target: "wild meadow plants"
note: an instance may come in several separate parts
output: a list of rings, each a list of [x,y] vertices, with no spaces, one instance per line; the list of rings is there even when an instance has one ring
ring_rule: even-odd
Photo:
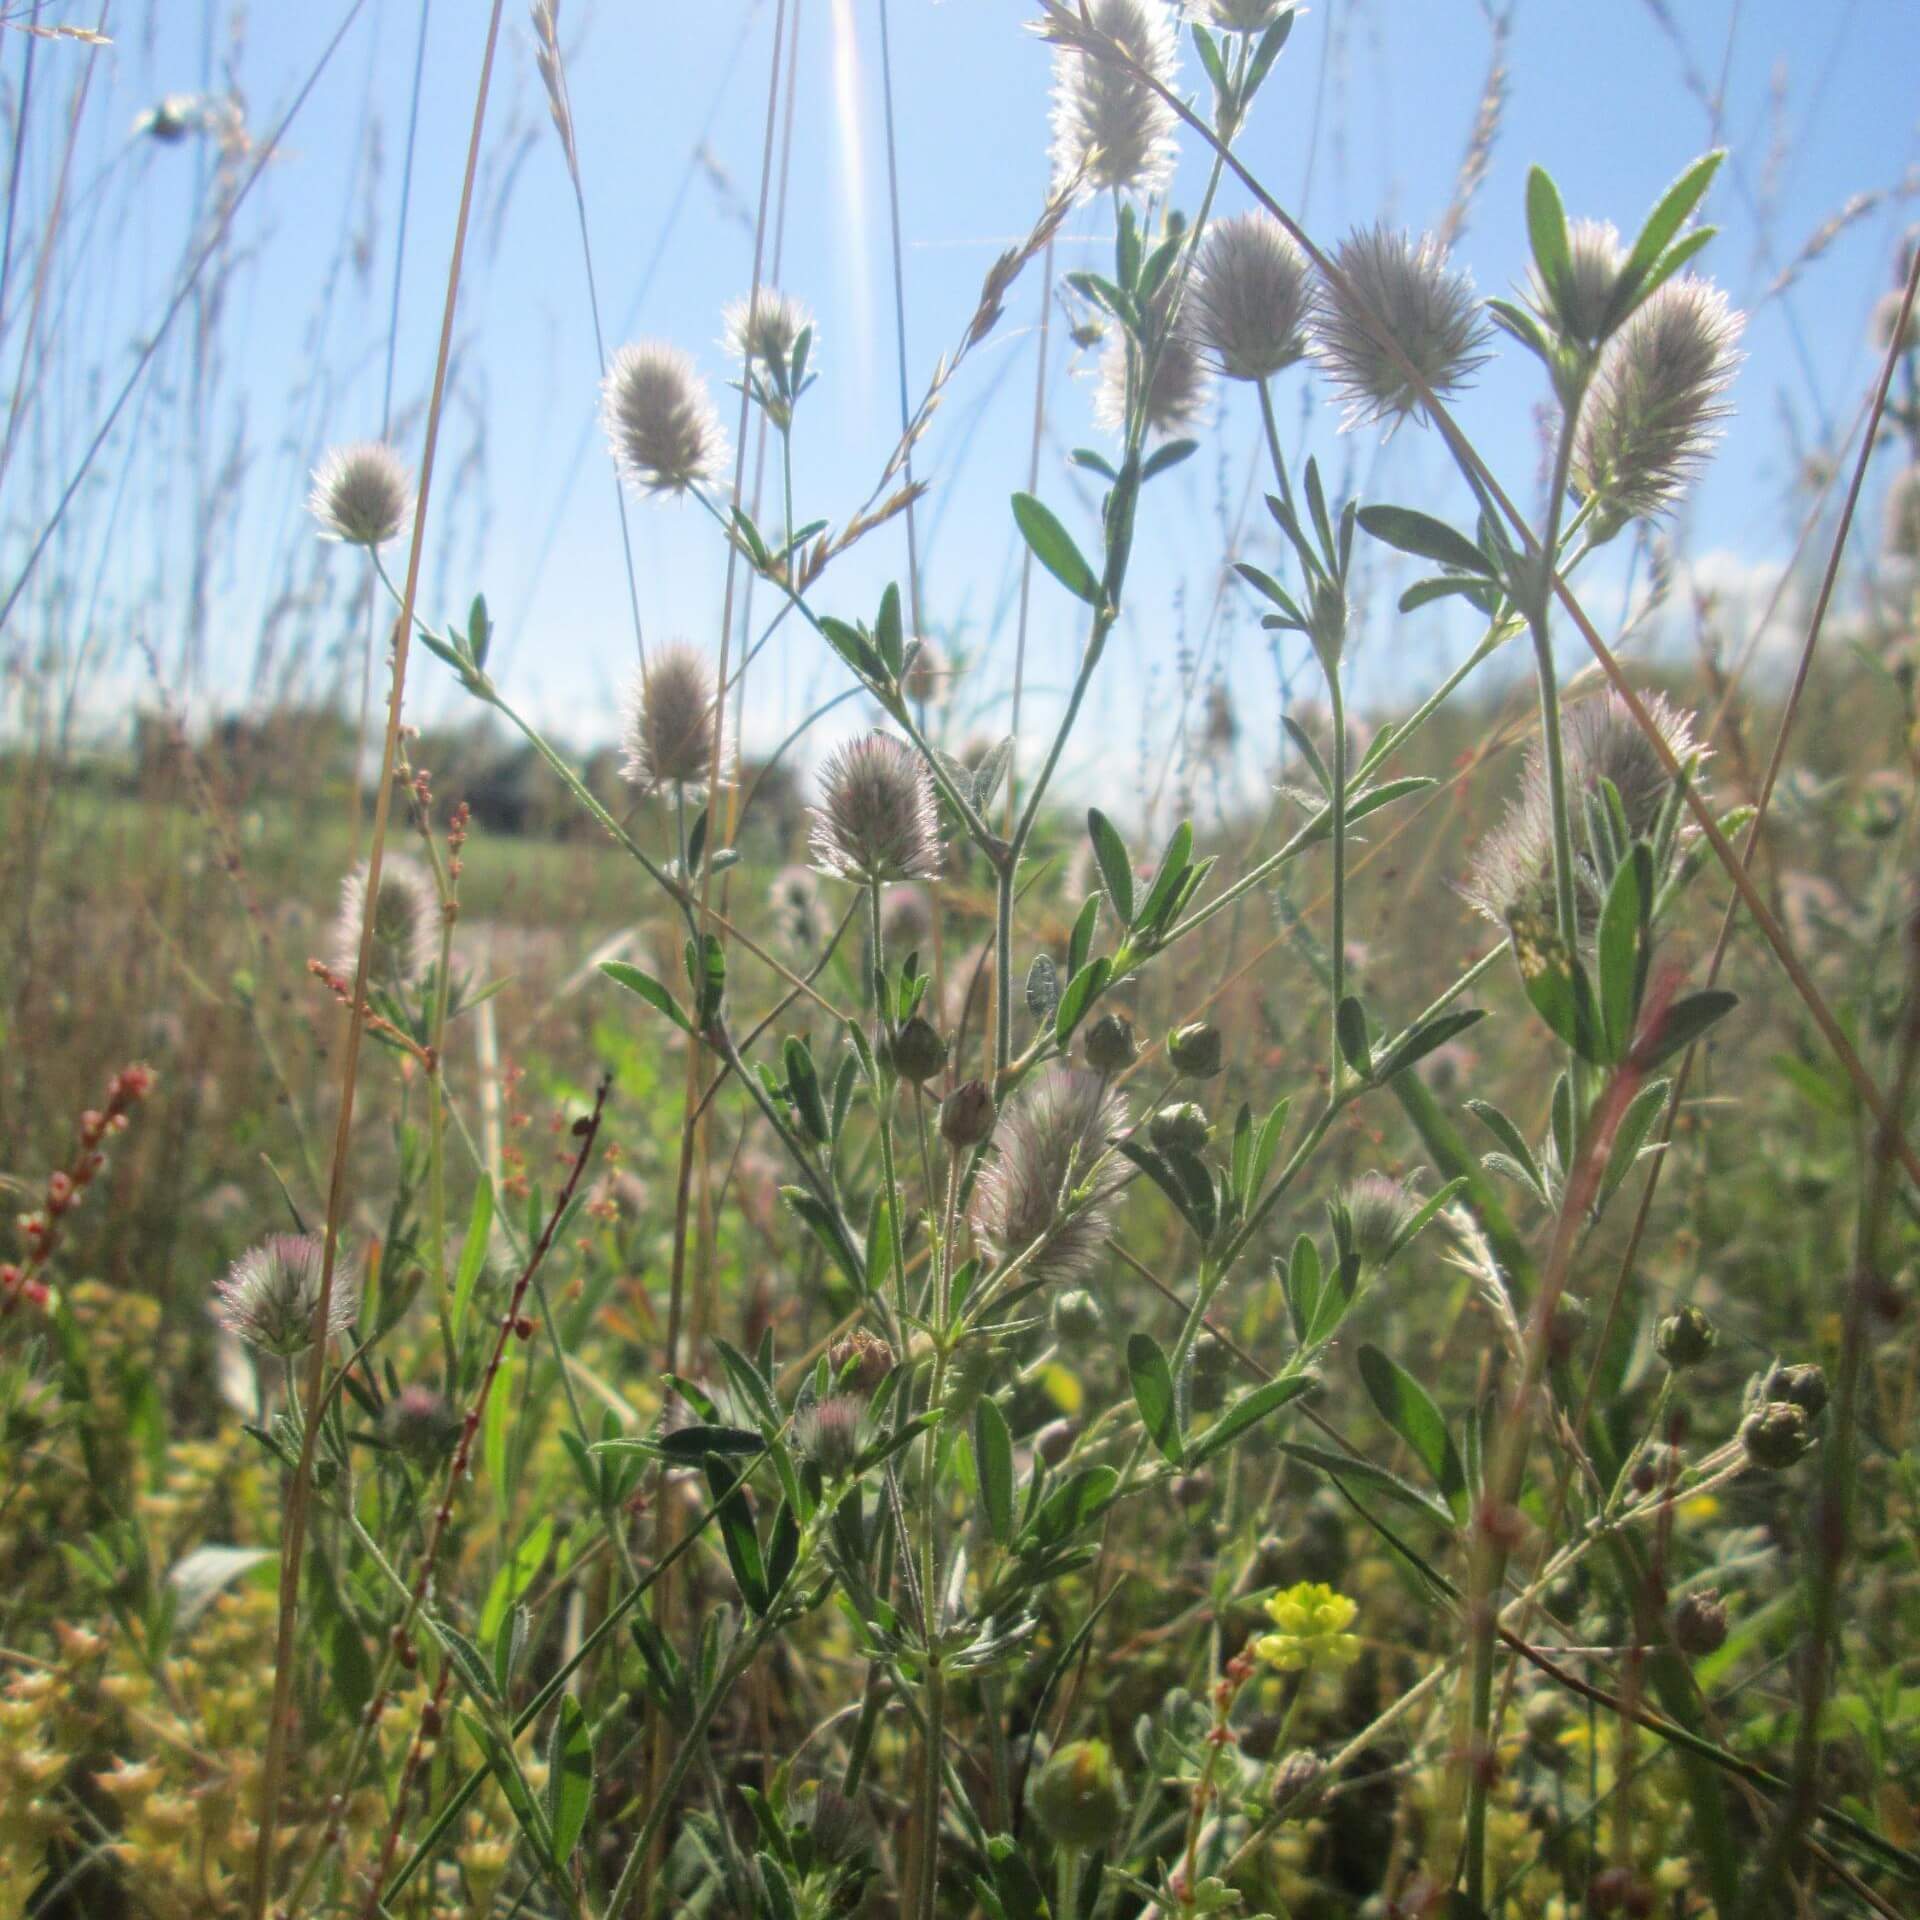
[[[1764,761],[1714,692],[1631,676],[1579,598],[1599,555],[1682,504],[1734,399],[1742,321],[1709,278],[1711,151],[1626,229],[1527,176],[1527,284],[1490,300],[1440,238],[1383,225],[1316,235],[1247,166],[1236,143],[1288,85],[1299,15],[1281,0],[1041,0],[1033,27],[1056,71],[1052,191],[984,287],[863,502],[810,501],[796,450],[828,424],[835,365],[804,304],[759,277],[727,315],[736,429],[679,343],[602,349],[606,451],[638,511],[680,511],[728,556],[718,645],[642,626],[614,785],[589,775],[528,714],[483,593],[448,618],[424,604],[438,427],[500,11],[493,7],[422,455],[345,443],[313,475],[312,519],[392,617],[387,718],[371,825],[308,967],[332,1084],[329,1146],[251,982],[237,994],[290,1134],[262,1146],[273,1196],[182,1317],[141,1289],[137,1240],[102,1279],[66,1260],[72,1215],[138,1230],[114,1157],[140,1150],[165,1082],[130,1064],[80,1118],[74,1154],[29,1191],[0,1284],[0,1891],[35,1915],[1069,1916],[1906,1913],[1920,1897],[1910,1268],[1920,1163],[1906,1130],[1920,1042],[1912,639],[1863,637],[1846,681],[1814,656],[1869,459],[1906,461],[1883,534],[1888,583],[1913,588],[1917,252],[1875,326],[1881,362],[1828,571]],[[1078,661],[1046,735],[966,743],[943,724],[952,668],[908,579],[850,606],[835,563],[913,514],[929,483],[912,465],[938,402],[1077,206],[1111,206],[1112,258],[1063,282],[1100,361],[1092,515],[1046,469],[1008,505],[1043,592],[1078,608]],[[1152,841],[1057,792],[1168,474],[1200,449],[1214,382],[1253,389],[1272,542],[1222,571],[1316,666],[1322,719],[1288,716],[1290,783],[1243,843],[1181,822]],[[499,854],[403,718],[425,672],[515,733],[621,871],[644,929],[555,995],[591,1009],[531,1088],[499,1059],[498,994],[469,943],[471,888]],[[750,829],[779,767],[742,754],[734,598],[750,585],[856,689],[872,721],[807,774],[805,817],[771,858]],[[1370,727],[1348,709],[1358,567],[1385,551],[1418,563],[1397,612],[1463,603],[1480,636],[1422,704]],[[1431,434],[1457,470],[1465,512],[1340,496],[1280,430],[1303,393],[1355,433]],[[1451,410],[1495,351],[1538,365],[1546,488],[1494,472]],[[1401,922],[1374,867],[1397,850],[1435,871],[1419,910],[1480,919],[1472,947]],[[1836,771],[1782,783],[1802,707],[1824,699],[1856,741]],[[551,0],[535,9],[537,60],[588,230]],[[1475,673],[1529,648],[1529,719],[1503,719]],[[749,437],[773,449],[777,507],[744,504]],[[1194,206],[1169,198],[1181,141],[1208,156]],[[1428,813],[1470,789],[1480,831]]]

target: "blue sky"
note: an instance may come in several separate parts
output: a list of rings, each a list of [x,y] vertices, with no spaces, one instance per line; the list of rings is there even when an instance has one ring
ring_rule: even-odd
[[[1485,292],[1507,292],[1522,270],[1521,184],[1529,161],[1549,165],[1570,209],[1633,225],[1677,170],[1716,137],[1733,149],[1709,212],[1724,229],[1707,263],[1751,316],[1736,421],[1682,528],[1686,552],[1730,580],[1782,553],[1790,538],[1791,442],[1852,413],[1871,370],[1863,320],[1917,204],[1891,195],[1848,228],[1783,298],[1767,295],[1780,266],[1853,195],[1896,186],[1920,163],[1920,9],[1909,0],[1693,0],[1666,8],[1680,46],[1644,0],[1518,0],[1496,146],[1458,253]],[[442,470],[428,580],[436,614],[485,587],[514,693],[576,740],[604,735],[633,652],[609,467],[591,423],[596,370],[571,194],[537,81],[524,9],[509,5],[490,120],[487,172],[462,304],[456,388]],[[232,337],[220,406],[245,411],[255,444],[236,549],[217,570],[215,665],[195,703],[217,706],[252,651],[313,450],[380,427],[397,192],[419,13],[416,0],[369,0],[237,225],[249,251],[228,295]],[[720,309],[748,286],[776,0],[711,0],[694,7],[566,0],[561,20],[608,343],[654,334],[685,345],[720,386]],[[803,404],[798,434],[799,517],[838,520],[867,496],[897,432],[899,403],[877,0],[800,0],[797,112],[780,281],[819,314],[818,385]],[[1376,217],[1426,227],[1445,214],[1489,68],[1489,24],[1470,0],[1318,0],[1304,15],[1241,144],[1253,171],[1322,238]],[[1049,51],[1022,30],[1023,0],[889,0],[910,385],[916,396],[963,326],[991,258],[1029,225],[1047,186]],[[274,124],[343,14],[334,2],[256,7],[235,57],[221,9],[174,0],[120,27],[92,112],[93,165],[118,167],[111,266],[83,321],[103,344],[152,323],[207,177],[194,142],[119,160],[133,113],[159,95],[238,82],[256,131]],[[1223,534],[1248,494],[1256,421],[1243,391],[1225,395],[1199,456],[1166,481],[1141,543],[1129,620],[1095,700],[1077,779],[1164,768],[1185,655],[1233,684],[1259,752],[1275,736],[1275,678],[1251,607],[1208,618]],[[936,487],[920,518],[927,623],[979,658],[957,727],[1003,727],[1016,551],[1006,495],[1025,482],[1041,281],[1032,269],[951,389],[917,464]],[[433,0],[396,358],[397,392],[418,396],[428,381],[486,7],[477,0]],[[1281,400],[1289,434],[1362,495],[1457,511],[1463,494],[1430,435],[1341,435],[1326,396],[1297,374]],[[639,503],[630,511],[646,628],[716,643],[725,559],[697,511]],[[1460,415],[1520,497],[1537,498],[1539,382],[1512,351],[1483,375]],[[1091,547],[1093,496],[1065,466],[1067,448],[1093,443],[1088,372],[1055,313],[1040,489]],[[1372,623],[1355,669],[1365,693],[1391,700],[1429,680],[1466,642],[1443,613]],[[781,635],[751,689],[750,738],[765,745],[843,683],[802,635]],[[1030,722],[1072,666],[1079,629],[1072,602],[1039,580],[1029,642]],[[861,614],[906,561],[899,527],[873,537],[823,584],[826,609]],[[1098,204],[1075,214],[1060,243],[1061,269],[1106,258],[1112,215]],[[343,234],[365,238],[365,271],[326,280]],[[1189,139],[1175,197],[1191,209],[1205,170]],[[377,130],[382,169],[371,215],[364,160]],[[422,679],[422,712],[446,709],[445,683]],[[318,361],[325,392],[289,399]]]

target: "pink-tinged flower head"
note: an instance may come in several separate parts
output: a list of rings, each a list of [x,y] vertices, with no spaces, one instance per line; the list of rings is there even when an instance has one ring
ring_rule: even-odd
[[[603,382],[603,422],[616,463],[627,481],[640,492],[678,494],[718,474],[726,456],[726,439],[704,383],[689,355],[670,344],[649,340],[619,350]]]
[[[916,751],[895,737],[877,730],[833,753],[822,770],[819,801],[811,810],[810,847],[821,869],[847,879],[883,883],[934,878],[941,862],[938,815],[931,773]]]
[[[1112,1223],[1114,1198],[1127,1178],[1126,1163],[1108,1154],[1097,1176],[1092,1169],[1106,1152],[1108,1139],[1127,1124],[1127,1103],[1101,1075],[1056,1065],[1042,1072],[1006,1107],[996,1128],[992,1155],[978,1177],[971,1214],[974,1231],[999,1263],[1011,1260],[1049,1233],[1047,1246],[1029,1261],[1027,1271],[1037,1280],[1072,1285],[1091,1276]],[[1092,1175],[1090,1193],[1071,1211],[1062,1203]]]
[[[318,1234],[278,1234],[270,1237],[240,1256],[215,1286],[214,1314],[220,1324],[263,1353],[289,1359],[311,1346],[320,1298],[324,1245]],[[337,1249],[331,1296],[323,1336],[329,1338],[344,1335],[352,1329],[359,1306],[359,1279]]]
[[[622,777],[649,795],[678,788],[705,791],[717,750],[724,762],[725,746],[723,716],[711,669],[704,654],[687,643],[676,643],[655,649],[635,675],[626,700],[622,733]]]

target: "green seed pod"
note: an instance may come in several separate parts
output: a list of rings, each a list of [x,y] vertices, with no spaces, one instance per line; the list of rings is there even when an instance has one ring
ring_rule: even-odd
[[[1773,1366],[1763,1378],[1760,1399],[1787,1402],[1801,1408],[1810,1423],[1818,1419],[1828,1403],[1828,1391],[1823,1369],[1814,1363]]]
[[[1101,1740],[1081,1740],[1059,1747],[1035,1776],[1030,1793],[1033,1812],[1044,1833],[1059,1847],[1077,1850],[1095,1849],[1117,1837],[1127,1814],[1122,1780],[1109,1747]]]
[[[1210,1079],[1220,1073],[1223,1062],[1223,1042],[1219,1030],[1209,1022],[1195,1022],[1176,1030],[1168,1038],[1168,1057],[1174,1068],[1187,1077],[1198,1080]]]
[[[1149,1134],[1154,1146],[1164,1151],[1177,1149],[1196,1154],[1205,1147],[1211,1135],[1211,1125],[1203,1109],[1194,1102],[1171,1104],[1158,1110],[1149,1123]]]
[[[1699,1365],[1711,1353],[1717,1338],[1717,1331],[1710,1319],[1697,1307],[1686,1305],[1657,1323],[1654,1339],[1656,1353],[1675,1373]]]

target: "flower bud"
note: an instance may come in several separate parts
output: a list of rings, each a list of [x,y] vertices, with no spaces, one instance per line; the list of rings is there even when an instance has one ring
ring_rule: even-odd
[[[1659,1322],[1655,1330],[1654,1343],[1656,1351],[1669,1368],[1676,1372],[1698,1365],[1711,1353],[1717,1338],[1717,1331],[1709,1318],[1697,1307],[1685,1305]]]
[[[1067,1345],[1085,1345],[1099,1336],[1104,1323],[1104,1315],[1095,1297],[1084,1289],[1074,1288],[1061,1293],[1056,1299],[1052,1311],[1052,1327],[1056,1338]]]
[[[941,1108],[940,1131],[949,1147],[962,1150],[976,1146],[985,1140],[992,1130],[996,1108],[991,1094],[984,1081],[973,1079],[963,1083],[948,1095]]]
[[[1093,1022],[1088,1031],[1084,1045],[1085,1058],[1090,1069],[1109,1078],[1115,1077],[1132,1066],[1136,1055],[1136,1047],[1132,1025],[1123,1015],[1109,1012]]]
[[[1098,1848],[1117,1836],[1127,1814],[1122,1780],[1110,1749],[1104,1741],[1082,1739],[1058,1748],[1036,1775],[1031,1790],[1032,1811],[1045,1834],[1058,1846],[1076,1850]]]
[[[895,1036],[891,1050],[892,1065],[901,1078],[917,1087],[934,1078],[945,1068],[948,1050],[946,1042],[930,1022],[916,1014],[903,1025]]]
[[[428,1467],[444,1459],[459,1439],[462,1416],[439,1393],[421,1384],[405,1388],[386,1408],[383,1422],[388,1437],[399,1451],[418,1464]]]
[[[1184,1473],[1174,1477],[1169,1488],[1177,1505],[1184,1511],[1191,1512],[1206,1505],[1212,1495],[1212,1481],[1203,1473]]]
[[[1664,1443],[1653,1443],[1643,1449],[1634,1461],[1629,1474],[1629,1485],[1635,1493],[1644,1496],[1677,1483],[1683,1464],[1677,1449]]]
[[[1168,1039],[1168,1057],[1175,1069],[1187,1077],[1199,1080],[1211,1079],[1221,1071],[1223,1059],[1223,1043],[1219,1030],[1209,1022],[1195,1022],[1176,1030]]]
[[[814,1403],[795,1418],[794,1432],[798,1451],[831,1479],[849,1472],[862,1449],[866,1411],[862,1402],[850,1395],[838,1395]]]
[[[1794,1465],[1809,1444],[1808,1417],[1799,1406],[1787,1401],[1776,1401],[1757,1406],[1744,1420],[1739,1431],[1739,1438],[1750,1462],[1763,1470],[1778,1471]]]
[[[1072,1422],[1065,1419],[1056,1419],[1037,1430],[1032,1441],[1034,1453],[1050,1467],[1058,1467],[1070,1454],[1076,1437],[1076,1431]]]
[[[1708,1588],[1685,1596],[1673,1610],[1672,1625],[1674,1638],[1681,1651],[1690,1657],[1703,1657],[1718,1651],[1727,1639],[1729,1625],[1727,1608],[1716,1590]]]
[[[1149,1134],[1154,1146],[1162,1151],[1177,1150],[1196,1154],[1205,1147],[1211,1134],[1211,1127],[1203,1108],[1191,1102],[1171,1104],[1156,1112],[1149,1124]]]
[[[1328,1772],[1327,1764],[1316,1755],[1304,1749],[1297,1749],[1286,1755],[1275,1771],[1271,1791],[1271,1805],[1275,1811],[1289,1811],[1297,1817],[1304,1815],[1319,1796]]]
[[[1810,1423],[1818,1419],[1828,1403],[1828,1391],[1823,1370],[1817,1364],[1805,1363],[1793,1365],[1774,1365],[1763,1378],[1759,1398],[1765,1401],[1787,1402],[1799,1408]]]
[[[1555,1303],[1548,1330],[1548,1346],[1551,1357],[1558,1362],[1570,1358],[1589,1325],[1589,1315],[1584,1302],[1572,1295],[1563,1293]]]
[[[888,1342],[864,1328],[857,1328],[829,1344],[828,1353],[829,1370],[836,1387],[846,1392],[870,1397],[886,1378],[894,1363],[894,1354]]]

